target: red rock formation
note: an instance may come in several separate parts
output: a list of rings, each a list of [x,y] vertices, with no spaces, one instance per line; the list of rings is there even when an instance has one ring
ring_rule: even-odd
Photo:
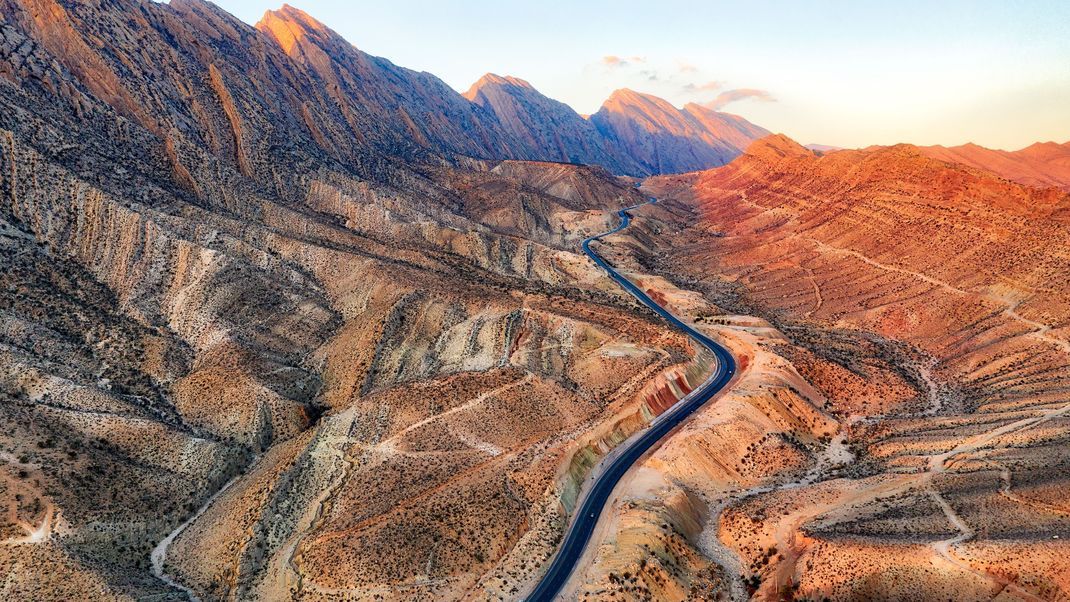
[[[1055,599],[1066,591],[1065,545],[1053,550],[1054,537],[1070,524],[1066,509],[1040,500],[1065,499],[1066,446],[1068,432],[1066,391],[1070,384],[1070,195],[1056,188],[1038,188],[1009,181],[988,171],[927,157],[925,150],[908,145],[833,152],[820,156],[780,135],[756,141],[741,158],[720,169],[648,180],[647,190],[667,199],[661,208],[694,211],[679,223],[683,233],[663,248],[662,270],[683,281],[700,283],[716,302],[772,318],[796,344],[806,344],[813,356],[786,351],[802,374],[829,398],[825,406],[845,419],[845,435],[855,453],[848,479],[828,478],[799,486],[755,492],[727,505],[720,515],[719,540],[733,550],[759,599],[776,599],[794,584],[800,597],[841,599],[897,598],[975,600],[1000,590],[1022,599]],[[1050,146],[1030,152],[1050,157]]]

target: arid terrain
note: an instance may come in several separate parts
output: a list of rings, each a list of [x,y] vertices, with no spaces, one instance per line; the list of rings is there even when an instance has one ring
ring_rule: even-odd
[[[521,78],[487,75],[461,95],[434,76],[366,54],[299,9],[284,6],[250,27],[208,2],[0,0],[0,573],[0,598],[14,600],[519,600],[537,583],[602,461],[714,373],[710,355],[634,300],[579,250],[582,240],[617,226],[617,209],[639,205],[628,228],[599,241],[599,253],[656,302],[730,350],[739,369],[730,384],[625,474],[564,594],[568,600],[1070,599],[1070,482],[1070,214],[1063,144],[1012,152],[903,145],[816,153],[732,114],[621,89],[589,118],[541,94]]]
[[[969,166],[989,171],[1012,181],[1040,187],[1059,187],[1065,190],[1070,190],[1070,142],[1061,144],[1049,141],[1035,143],[1025,148],[1015,151],[994,150],[971,144],[955,147],[932,146],[919,148],[920,152],[933,159]]]
[[[728,167],[701,173],[651,179],[643,189],[679,204],[681,231],[670,248],[638,258],[727,310],[765,317],[796,347],[778,344],[771,351],[791,364],[818,394],[817,401],[839,424],[839,438],[809,462],[813,473],[798,477],[772,474],[757,482],[732,477],[728,497],[718,470],[683,492],[720,506],[708,514],[700,532],[683,538],[710,559],[730,553],[755,596],[768,599],[786,595],[812,599],[1065,599],[1068,588],[1065,543],[1070,509],[1056,500],[1064,498],[1070,404],[1066,396],[1070,347],[1065,329],[1069,195],[1061,191],[1015,185],[990,173],[933,160],[911,146],[816,154],[781,136],[761,140]],[[679,484],[673,449],[686,443],[675,438],[649,460],[647,465]],[[682,495],[670,488],[655,497],[668,503]]]

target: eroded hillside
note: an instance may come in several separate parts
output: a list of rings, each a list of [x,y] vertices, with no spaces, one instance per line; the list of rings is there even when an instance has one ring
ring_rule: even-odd
[[[766,316],[792,344],[772,347],[815,387],[824,408],[842,424],[850,468],[830,466],[809,477],[743,487],[723,495],[706,481],[685,491],[725,502],[709,511],[700,534],[676,526],[712,559],[727,552],[752,593],[765,600],[790,595],[812,599],[929,598],[972,600],[993,598],[1060,599],[1068,592],[1065,540],[1068,527],[1064,479],[1070,408],[1065,392],[1070,374],[1070,344],[1067,340],[1067,196],[1063,191],[1015,185],[993,174],[929,159],[910,146],[830,153],[820,157],[779,135],[755,143],[742,158],[721,169],[648,181],[645,189],[671,200],[663,214],[680,231],[659,256],[638,253],[647,266],[729,310]],[[647,462],[665,475],[679,470],[659,464],[676,442]]]
[[[208,2],[0,0],[0,485],[2,594],[9,599],[518,599],[539,578],[591,473],[609,453],[708,377],[712,359],[636,304],[577,250],[582,239],[615,226],[614,210],[659,196],[600,251],[657,301],[730,347],[741,369],[732,385],[644,460],[620,491],[569,591],[581,599],[854,598],[1066,597],[1066,494],[1068,207],[1066,193],[1014,184],[981,170],[932,160],[910,146],[816,155],[781,137],[767,139],[721,170],[648,180],[642,189],[602,168],[522,159],[590,160],[642,175],[725,163],[762,130],[734,116],[623,91],[589,122],[513,79],[487,79],[466,98],[435,78],[362,53],[301,11],[285,6],[251,28]]]
[[[610,209],[638,203],[639,192],[599,168],[549,163],[480,161],[497,132],[471,138],[465,101],[454,107],[439,81],[363,55],[299,11],[284,8],[253,29],[202,2],[71,4],[35,1],[0,3],[0,223],[3,243],[2,500],[7,511],[0,559],[7,598],[154,598],[248,599],[460,596],[476,587],[514,596],[550,553],[582,480],[596,460],[700,381],[708,365],[685,338],[664,328],[609,283],[576,249],[583,237],[610,227]]]

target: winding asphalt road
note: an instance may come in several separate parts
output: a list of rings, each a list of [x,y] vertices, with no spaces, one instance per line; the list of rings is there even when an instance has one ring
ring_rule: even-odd
[[[713,353],[717,359],[717,366],[713,374],[701,385],[654,420],[640,436],[628,440],[599,475],[581,501],[562,543],[542,579],[527,598],[529,602],[549,602],[558,595],[576,566],[589,542],[600,515],[617,483],[633,464],[689,416],[728,384],[736,370],[735,360],[727,349],[683,322],[655,302],[634,284],[620,274],[589,246],[592,242],[621,231],[629,226],[631,219],[629,211],[657,201],[652,199],[647,202],[620,210],[621,222],[617,227],[607,232],[586,239],[582,244],[583,252],[605,270],[610,277],[637,299],[673,326]]]

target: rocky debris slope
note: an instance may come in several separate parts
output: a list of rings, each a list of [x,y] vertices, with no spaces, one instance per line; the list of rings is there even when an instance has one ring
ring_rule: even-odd
[[[113,293],[77,264],[60,260],[5,221],[0,241],[0,362],[0,500],[4,507],[0,564],[10,577],[3,590],[10,599],[81,597],[109,592],[108,580],[123,574],[126,590],[134,595],[158,591],[160,585],[148,572],[147,555],[154,539],[168,528],[168,520],[196,506],[205,494],[219,487],[248,460],[248,453],[235,443],[184,421],[169,390],[190,368],[191,350],[168,330],[147,327],[120,311]]]

